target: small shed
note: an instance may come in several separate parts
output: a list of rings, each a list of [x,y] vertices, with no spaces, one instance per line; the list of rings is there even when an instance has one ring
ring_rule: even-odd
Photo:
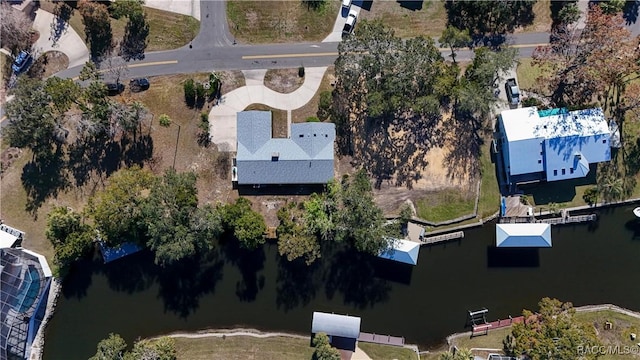
[[[331,345],[339,349],[353,351],[355,351],[356,346],[356,342],[360,334],[361,318],[351,316],[319,312],[314,312],[312,322],[312,334],[314,335],[321,332],[326,333],[329,337]]]
[[[0,249],[5,248],[10,248],[19,246],[23,238],[24,234],[22,231],[13,228],[4,224],[0,224]]]
[[[543,223],[520,223],[516,224],[496,224],[496,247],[552,247],[551,236],[551,225]]]
[[[378,256],[378,257],[391,260],[400,262],[412,265],[417,265],[420,247],[420,243],[414,241],[399,239],[393,239],[392,245],[387,250],[383,250]]]

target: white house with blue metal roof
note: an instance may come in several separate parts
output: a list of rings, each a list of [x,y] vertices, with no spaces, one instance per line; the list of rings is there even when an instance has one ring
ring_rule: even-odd
[[[325,184],[334,177],[334,155],[335,125],[331,123],[307,123],[291,124],[291,138],[272,138],[272,120],[270,111],[244,111],[237,114],[237,145],[236,166],[234,170],[234,177],[239,185],[281,185],[304,184]]]
[[[607,161],[611,159],[610,131],[602,109],[598,108],[569,111],[562,109],[554,109],[554,111],[540,111],[535,107],[529,107],[503,111],[499,117],[498,142],[508,183],[513,184],[531,181],[555,181],[585,177],[588,173],[590,164]]]

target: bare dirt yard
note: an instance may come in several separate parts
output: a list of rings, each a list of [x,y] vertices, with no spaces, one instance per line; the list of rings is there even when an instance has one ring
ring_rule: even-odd
[[[340,161],[336,177],[353,172],[352,168],[344,166],[345,162],[365,164],[368,168],[383,169],[386,173],[374,180],[375,201],[383,210],[386,215],[397,215],[401,206],[408,200],[414,203],[422,202],[425,207],[442,205],[442,198],[433,194],[445,191],[461,195],[459,201],[474,201],[476,194],[475,188],[479,177],[478,158],[474,155],[480,153],[470,149],[470,144],[460,136],[461,124],[451,119],[447,113],[427,136],[422,145],[418,144],[417,136],[408,129],[398,129],[391,126],[382,134],[367,135],[363,144],[353,146],[369,154],[356,155],[357,159],[346,157]],[[432,145],[424,145],[428,140]]]
[[[304,76],[299,76],[299,69],[270,69],[265,73],[264,84],[265,86],[270,89],[280,93],[291,93],[298,89],[304,83]]]

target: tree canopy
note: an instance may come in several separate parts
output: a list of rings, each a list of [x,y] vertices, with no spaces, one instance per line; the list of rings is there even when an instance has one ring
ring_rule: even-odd
[[[146,197],[154,180],[153,174],[147,170],[143,170],[138,167],[120,170],[112,175],[106,188],[95,196],[91,201],[91,213],[97,226],[100,230],[102,239],[112,246],[124,242],[135,242],[139,243],[144,242],[147,228],[145,223],[144,208]]]
[[[131,351],[126,351],[127,345],[125,341],[120,335],[111,333],[107,338],[100,341],[97,346],[97,351],[95,355],[88,360],[176,360],[177,356],[175,340],[169,337],[162,337],[157,339],[147,340],[149,339],[140,340],[135,342]]]
[[[204,235],[219,232],[209,229],[202,231],[202,218],[206,219],[210,215],[197,211],[197,202],[196,175],[190,172],[184,173],[177,173],[174,169],[169,169],[152,184],[148,200],[145,202],[144,217],[146,219],[148,240],[147,244],[151,250],[155,251],[155,262],[162,266],[167,266],[186,258],[192,257],[201,252],[205,252],[213,246],[211,240]],[[209,208],[200,211],[208,211]]]
[[[443,76],[447,76],[448,67],[432,39],[420,37],[403,41],[380,22],[361,21],[357,32],[338,45],[339,55],[335,63],[336,85],[333,95],[333,109],[331,117],[336,124],[340,151],[352,155],[357,166],[365,168],[375,179],[377,188],[384,180],[395,179],[395,183],[409,185],[420,176],[415,170],[423,167],[422,158],[413,156],[415,152],[426,152],[436,141],[435,137],[436,125],[440,119],[441,91],[448,93],[449,89],[437,86]],[[406,136],[394,136],[402,132]]]
[[[92,58],[99,59],[110,52],[113,46],[112,42],[113,38],[111,24],[108,10],[106,5],[89,0],[80,0],[78,3],[78,10],[82,16],[82,20],[85,27],[85,33],[86,39],[90,46],[90,51]]]
[[[50,97],[41,81],[29,78],[23,76],[19,78],[16,87],[11,91],[15,96],[14,100],[6,103],[6,113],[9,120],[9,123],[4,133],[9,142],[10,146],[31,149],[35,157],[42,155],[48,155],[52,150],[56,121],[50,106]]]
[[[83,222],[81,215],[66,207],[62,206],[54,206],[48,215],[47,220],[46,237],[54,245],[54,263],[56,266],[57,275],[64,276],[67,272],[71,264],[86,255],[91,248],[95,233],[92,227]]]
[[[571,303],[563,303],[557,299],[543,298],[539,303],[539,312],[535,315],[530,311],[524,309],[523,314],[526,322],[513,324],[512,333],[503,341],[505,352],[513,356],[520,356],[524,355],[531,360],[556,359],[570,359],[575,358],[578,347],[600,346],[593,326],[586,325],[579,322],[574,317],[575,311]],[[584,359],[597,359],[597,354],[581,354]]]
[[[528,25],[532,24],[534,19],[533,6],[536,1],[516,1],[498,0],[476,1],[464,1],[446,0],[445,4],[449,24],[459,29],[467,29],[472,35],[489,35],[504,34],[508,32],[512,32],[516,27]]]
[[[9,49],[12,53],[16,54],[21,50],[26,50],[30,48],[31,42],[31,32],[33,23],[31,19],[26,16],[24,12],[13,9],[9,2],[2,2],[0,5],[0,19],[3,19],[0,23],[0,37],[3,47]]]
[[[266,231],[266,225],[262,216],[251,208],[251,204],[248,199],[241,197],[234,203],[224,205],[221,209],[222,213],[222,217],[225,228],[233,233],[240,243],[241,247],[250,250],[255,249],[266,242],[264,235]]]

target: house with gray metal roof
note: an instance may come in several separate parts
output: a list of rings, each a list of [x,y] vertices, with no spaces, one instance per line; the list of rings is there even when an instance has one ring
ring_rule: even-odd
[[[237,114],[237,146],[236,165],[234,169],[234,177],[239,185],[288,185],[325,184],[334,177],[334,155],[335,125],[331,123],[303,123],[291,125],[291,138],[272,138],[272,120],[270,111],[244,111]]]

